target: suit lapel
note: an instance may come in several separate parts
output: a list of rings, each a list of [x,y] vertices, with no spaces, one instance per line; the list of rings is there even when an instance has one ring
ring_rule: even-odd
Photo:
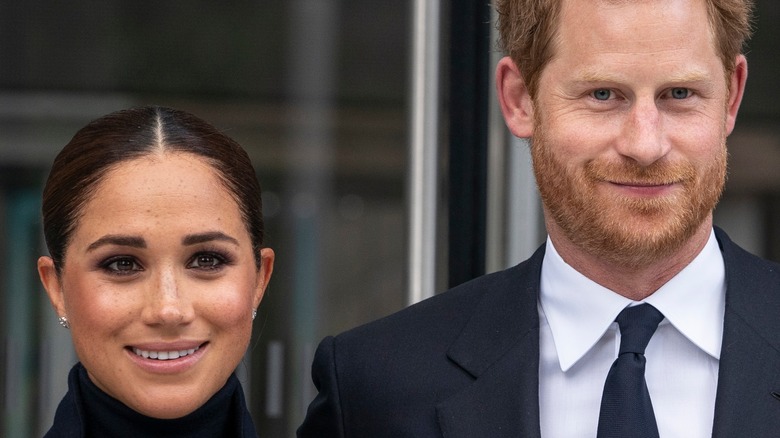
[[[468,388],[437,406],[438,418],[444,437],[540,437],[538,398],[539,322],[538,316],[537,301],[544,245],[528,261],[511,269],[492,287],[496,290],[488,292],[480,303],[460,336],[448,351],[448,357],[476,379]]]
[[[461,335],[448,352],[449,358],[476,379],[468,388],[437,406],[438,419],[445,438],[462,438],[479,436],[502,437],[539,437],[538,377],[539,327],[537,304],[541,267],[544,251],[543,246],[528,261],[509,270],[494,292],[487,293]],[[771,437],[780,436],[780,307],[780,266],[760,259],[739,248],[717,227],[716,234],[724,255],[727,285],[726,308],[713,433],[713,437],[732,437],[736,436]]]
[[[780,437],[780,397],[774,396],[772,392],[780,394],[780,266],[762,260],[744,251],[731,242],[723,232],[715,229],[724,255],[727,287],[723,342],[721,354],[713,436],[720,437],[748,436],[753,437]]]

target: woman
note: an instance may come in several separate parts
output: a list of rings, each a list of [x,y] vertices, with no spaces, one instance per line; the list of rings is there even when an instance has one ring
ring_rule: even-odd
[[[256,437],[238,380],[233,373],[248,346],[254,317],[271,275],[275,253],[263,245],[263,227],[259,185],[246,152],[239,145],[207,123],[187,113],[162,107],[146,107],[115,112],[96,120],[81,129],[56,157],[43,193],[43,226],[50,256],[38,259],[38,273],[62,325],[70,330],[79,361],[70,372],[68,392],[58,407],[53,426],[45,437],[121,437],[125,436]]]

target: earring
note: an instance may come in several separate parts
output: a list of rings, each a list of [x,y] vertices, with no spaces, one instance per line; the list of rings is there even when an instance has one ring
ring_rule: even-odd
[[[69,329],[69,324],[66,316],[60,316],[58,319],[59,324],[63,327],[67,329]]]
[[[257,314],[257,310],[255,309],[253,309],[252,312],[252,320],[254,320],[255,319]]]

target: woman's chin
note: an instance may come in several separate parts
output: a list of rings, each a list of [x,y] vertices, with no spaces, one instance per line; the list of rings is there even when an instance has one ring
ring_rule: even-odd
[[[138,403],[125,403],[132,409],[148,417],[160,419],[174,419],[183,417],[195,411],[200,407],[205,404],[208,399],[204,400],[197,400],[192,397],[168,397],[155,400],[145,400]]]

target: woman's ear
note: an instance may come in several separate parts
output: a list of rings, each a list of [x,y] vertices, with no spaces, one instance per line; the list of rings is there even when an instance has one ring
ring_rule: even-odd
[[[43,256],[38,259],[37,264],[39,276],[54,309],[58,316],[66,316],[67,314],[64,302],[63,290],[60,278],[58,274],[52,258],[47,256]]]
[[[530,138],[533,132],[533,103],[524,79],[519,69],[510,57],[504,57],[498,63],[496,69],[496,81],[497,93],[502,112],[507,126],[514,135],[520,138]]]
[[[253,308],[257,309],[264,295],[266,289],[271,277],[273,270],[275,255],[274,251],[270,248],[262,248],[259,255],[261,259],[256,288],[255,291],[255,295],[253,298]]]

